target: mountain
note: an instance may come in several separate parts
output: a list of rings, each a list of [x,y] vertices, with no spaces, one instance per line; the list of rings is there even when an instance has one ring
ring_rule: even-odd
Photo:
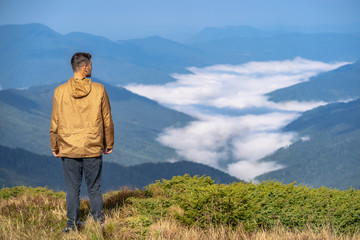
[[[197,49],[190,46],[171,41],[161,37],[154,36],[141,39],[136,39],[124,41],[117,41],[117,43],[122,44],[127,44],[135,47],[144,51],[141,57],[133,54],[128,58],[124,58],[128,61],[134,64],[143,66],[154,69],[157,69],[170,74],[173,73],[190,73],[184,69],[188,67],[193,66],[204,66],[211,65],[212,61],[209,59],[204,57],[204,53]]]
[[[174,150],[164,146],[156,141],[157,136],[166,128],[172,126],[183,126],[194,118],[179,112],[168,109],[151,100],[132,93],[123,88],[114,86],[101,82],[107,90],[111,103],[113,119],[115,127],[115,144],[113,153],[106,156],[105,160],[116,162],[126,166],[133,165],[145,162],[163,162],[172,159],[179,159]],[[52,107],[52,98],[54,90],[60,83],[49,85],[37,86],[24,90],[9,89],[0,91],[0,145],[12,147],[19,147],[38,154],[51,155],[49,143],[49,130]],[[98,81],[93,78],[93,81]]]
[[[0,51],[0,89],[17,88],[27,88],[31,86],[44,85],[66,80],[72,73],[70,62],[71,56],[78,51],[90,52],[93,56],[93,76],[113,85],[126,85],[131,83],[146,84],[161,84],[176,80],[172,77],[172,73],[188,73],[187,67],[200,67],[218,64],[238,64],[253,61],[284,60],[299,57],[323,61],[354,61],[360,58],[360,34],[340,34],[328,33],[310,34],[289,32],[265,31],[243,26],[238,27],[216,28],[205,29],[190,43],[179,43],[160,37],[152,37],[122,41],[112,41],[100,36],[77,32],[62,35],[41,24],[27,24],[23,25],[8,25],[0,26]]]
[[[72,73],[70,62],[71,56],[78,51],[83,51],[90,52],[93,56],[93,76],[98,77],[102,80],[115,85],[119,84],[123,85],[134,82],[141,83],[161,83],[175,80],[169,74],[171,69],[164,70],[162,66],[167,64],[166,59],[158,58],[151,56],[138,46],[129,42],[115,42],[105,38],[84,33],[73,33],[62,35],[43,25],[37,24],[29,24],[25,25],[10,25],[0,26],[0,49],[2,53],[0,56],[0,84],[3,89],[10,88],[25,88],[36,85],[50,84],[59,81],[66,80]],[[153,65],[148,68],[149,62]],[[194,58],[193,54],[190,58]]]
[[[355,99],[360,97],[360,59],[354,63],[346,65],[332,71],[322,73],[309,79],[309,81],[300,83],[292,86],[274,91],[268,94],[270,100],[275,102],[288,101],[324,101],[328,102],[342,100]]]
[[[276,31],[267,31],[247,26],[227,26],[225,27],[207,27],[192,37],[187,40],[188,43],[208,42],[211,41],[218,40],[226,38],[232,38],[253,37],[257,37],[257,38],[273,36],[278,34],[282,32]]]
[[[228,38],[241,38],[246,37],[259,38],[263,38],[270,37],[282,34],[299,33],[311,34],[326,33],[350,33],[359,34],[359,24],[337,26],[331,25],[325,25],[303,26],[278,26],[270,28],[264,29],[260,29],[244,25],[240,26],[207,27],[187,40],[186,42],[191,43],[207,42],[217,40]]]
[[[277,34],[261,35],[257,36],[254,34],[244,34],[244,36],[238,36],[222,37],[220,36],[216,39],[203,42],[196,42],[189,45],[203,51],[206,57],[213,60],[213,64],[238,64],[250,61],[265,61],[278,60],[293,59],[297,57],[314,60],[327,62],[336,61],[354,61],[360,59],[360,34],[317,33],[308,34],[292,32],[280,32]]]
[[[346,103],[335,103],[320,107],[306,112],[298,119],[286,126],[284,131],[290,131],[299,133],[299,140],[288,147],[280,149],[273,154],[262,159],[262,161],[275,161],[279,164],[282,164],[285,168],[258,176],[256,179],[262,181],[269,178],[288,183],[295,181],[299,183],[315,187],[326,186],[341,189],[347,189],[351,186],[357,189],[360,189],[360,147],[360,99]]]
[[[102,182],[102,191],[117,190],[122,186],[142,188],[160,179],[170,179],[174,176],[188,174],[192,176],[197,175],[201,176],[205,175],[209,176],[218,183],[228,183],[237,182],[237,179],[217,170],[205,165],[191,162],[182,161],[173,163],[152,163],[142,164],[131,167],[125,167],[118,164],[105,162],[103,163]],[[66,190],[62,169],[61,159],[37,154],[18,148],[11,148],[0,146],[0,186],[5,187],[9,187],[21,185],[34,187],[43,186],[58,190]],[[84,183],[82,193],[86,192]]]

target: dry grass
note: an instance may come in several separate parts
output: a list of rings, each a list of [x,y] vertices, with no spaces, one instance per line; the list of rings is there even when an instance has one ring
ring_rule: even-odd
[[[288,231],[281,227],[280,227],[275,230],[267,231],[265,230],[249,233],[240,227],[236,229],[231,229],[225,226],[217,227],[205,230],[197,227],[189,228],[183,226],[177,222],[171,220],[161,221],[163,220],[157,222],[150,227],[150,235],[145,239],[179,239],[186,240],[197,239],[220,240],[276,240],[318,240],[349,239],[360,239],[360,235],[350,236],[337,236],[327,229],[322,229],[318,232],[315,232],[310,228],[304,231]]]
[[[55,238],[60,235],[59,229],[64,226],[66,219],[65,200],[53,198],[52,197],[40,196],[35,197],[34,196],[21,196],[8,200],[0,200],[0,239],[10,239],[8,240],[17,239],[50,239],[45,236],[51,236]]]
[[[82,201],[80,218],[87,221],[85,228],[77,232],[72,232],[69,234],[65,234],[60,231],[66,226],[66,214],[65,199],[61,199],[49,196],[34,196],[24,195],[6,200],[0,199],[0,239],[7,239],[11,240],[24,239],[79,239],[83,240],[98,239],[171,239],[192,240],[197,239],[236,240],[240,239],[249,240],[276,240],[280,239],[299,240],[307,240],[314,239],[318,240],[347,239],[360,239],[360,234],[352,235],[336,235],[328,228],[320,229],[316,232],[310,228],[302,231],[289,231],[280,226],[273,230],[261,230],[249,233],[240,227],[233,229],[223,226],[218,226],[207,229],[203,229],[199,227],[190,227],[182,225],[172,217],[162,218],[155,220],[139,214],[135,208],[126,203],[126,199],[131,196],[140,197],[144,197],[144,192],[125,189],[121,191],[110,193],[105,195],[104,207],[104,214],[106,219],[106,223],[103,227],[93,221],[89,214],[88,201]]]

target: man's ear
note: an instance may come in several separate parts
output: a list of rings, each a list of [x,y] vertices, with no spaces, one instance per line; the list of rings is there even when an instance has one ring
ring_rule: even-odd
[[[87,65],[86,64],[81,67],[81,72],[85,73],[87,70]]]

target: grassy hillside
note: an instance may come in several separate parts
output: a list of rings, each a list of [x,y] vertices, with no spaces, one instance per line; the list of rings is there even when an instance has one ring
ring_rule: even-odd
[[[11,189],[3,188],[0,192],[0,239],[7,239],[221,239],[360,239],[360,191],[351,190],[345,191],[338,191],[325,188],[313,189],[302,186],[286,185],[274,182],[266,182],[258,184],[235,183],[231,185],[217,185],[209,178],[190,177],[186,175],[182,177],[175,177],[171,180],[164,180],[148,186],[146,190],[134,190],[124,189],[120,191],[105,193],[104,198],[104,213],[106,220],[105,225],[101,227],[92,221],[89,212],[89,201],[81,200],[80,215],[80,220],[87,221],[84,228],[66,235],[60,232],[66,224],[65,194],[60,192],[55,193],[49,189],[17,187]]]
[[[360,126],[359,122],[360,116],[360,100],[356,100],[348,103],[338,103],[320,107],[304,113],[300,118],[286,126],[285,130],[299,133],[299,141],[291,145],[287,148],[283,148],[271,155],[263,159],[263,161],[274,161],[285,166],[285,168],[258,176],[256,179],[262,181],[271,178],[286,183],[290,183],[294,181],[316,187],[324,186],[342,189],[347,189],[351,186],[357,189],[360,189],[360,167],[359,163],[360,155]]]
[[[126,166],[147,162],[163,162],[172,159],[178,159],[177,155],[174,150],[161,145],[156,139],[158,135],[164,129],[171,126],[181,126],[194,119],[182,113],[168,109],[160,105],[155,102],[130,92],[120,87],[116,87],[103,83],[108,91],[111,103],[113,119],[115,126],[115,144],[113,153],[105,158],[108,161],[116,162]],[[0,91],[0,145],[12,147],[19,147],[38,154],[51,155],[49,143],[49,135],[50,119],[52,108],[52,98],[54,90],[60,83],[50,85],[33,87],[26,90],[18,90],[12,89]]]

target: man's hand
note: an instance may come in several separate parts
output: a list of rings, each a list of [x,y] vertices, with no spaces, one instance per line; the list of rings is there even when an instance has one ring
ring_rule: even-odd
[[[57,154],[59,154],[59,150],[55,150],[57,151],[52,151],[53,154],[56,158],[60,158],[61,157]]]
[[[112,150],[112,148],[107,148],[104,150],[104,154],[108,154],[112,153],[113,148]]]

